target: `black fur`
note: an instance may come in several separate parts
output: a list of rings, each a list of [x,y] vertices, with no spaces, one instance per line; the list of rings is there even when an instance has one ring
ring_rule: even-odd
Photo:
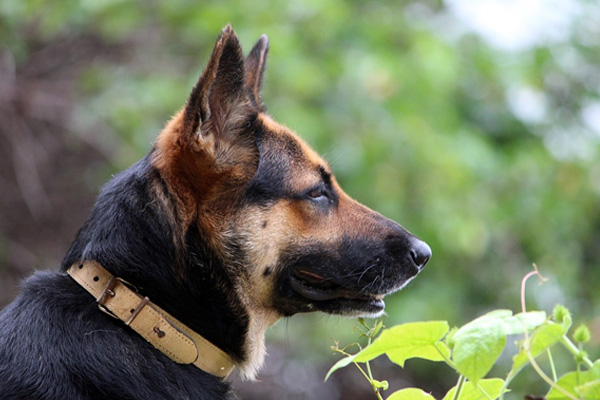
[[[243,196],[244,201],[249,204],[265,205],[283,199],[298,199],[306,196],[314,187],[308,187],[301,191],[294,191],[289,187],[290,173],[290,165],[296,163],[302,163],[305,156],[297,142],[286,136],[265,135],[264,130],[266,129],[259,124],[252,124],[252,128],[260,155],[260,159],[257,171],[248,186]],[[315,176],[321,177],[323,190],[327,192],[333,203],[337,203],[337,194],[331,189],[331,176],[322,166],[314,169]]]
[[[411,238],[401,232],[399,228],[394,227],[396,231],[384,240],[377,240],[361,237],[344,236],[336,248],[332,249],[328,246],[318,242],[286,249],[283,263],[287,266],[281,270],[286,272],[280,276],[278,286],[279,293],[276,305],[282,314],[289,316],[300,311],[312,311],[317,310],[332,314],[343,314],[353,310],[356,305],[354,301],[362,300],[362,296],[371,293],[384,293],[410,279],[419,272],[419,268],[413,263],[405,249],[411,246]],[[290,286],[291,279],[300,269],[325,277],[322,281],[315,281],[311,284],[329,293],[332,298],[319,301],[308,302]],[[339,292],[350,293],[346,299],[339,299]],[[404,265],[400,272],[396,265]]]
[[[222,31],[210,61],[183,110],[168,124],[149,155],[113,179],[102,190],[91,213],[62,262],[61,272],[39,272],[24,283],[22,294],[0,314],[0,399],[233,399],[228,383],[193,366],[176,364],[132,330],[98,309],[95,299],[65,273],[72,264],[86,260],[96,260],[113,274],[134,284],[141,293],[228,354],[247,377],[251,377],[262,361],[261,347],[254,340],[261,340],[265,329],[283,315],[316,310],[351,316],[380,315],[384,309],[383,296],[401,288],[426,264],[431,254],[429,247],[394,222],[353,201],[339,188],[323,160],[309,154],[296,136],[261,117],[260,89],[268,43],[263,35],[248,57],[246,68],[239,43],[230,25]],[[264,229],[283,222],[280,215],[269,220],[270,208],[280,203],[291,228],[287,237],[276,230],[264,237],[254,230],[258,223]],[[264,244],[276,236],[277,242]]]
[[[24,283],[22,294],[0,314],[0,399],[200,399],[233,398],[227,383],[192,366],[178,365],[147,343],[143,338],[120,322],[99,311],[92,296],[64,273],[38,272]],[[104,187],[91,214],[62,262],[62,271],[78,260],[95,259],[116,275],[136,284],[138,290],[234,357],[242,357],[242,338],[248,322],[246,315],[236,314],[225,293],[232,293],[231,284],[217,259],[208,257],[197,229],[191,229],[185,239],[186,261],[184,266],[178,265],[178,253],[174,240],[174,221],[168,219],[161,203],[151,191],[160,190],[169,198],[158,174],[150,165],[148,156],[116,177]],[[184,268],[185,279],[177,279],[174,270]]]
[[[62,269],[66,270],[69,266],[81,259],[94,259],[113,273],[129,282],[134,282],[138,290],[200,334],[225,351],[241,359],[242,354],[240,338],[244,333],[247,322],[244,315],[233,315],[229,299],[225,294],[233,292],[231,281],[217,257],[211,257],[204,240],[200,236],[196,225],[192,225],[186,235],[184,246],[176,246],[175,221],[164,217],[170,212],[166,208],[175,209],[175,204],[162,204],[150,190],[160,190],[167,199],[171,200],[158,174],[150,164],[151,152],[147,157],[120,174],[103,189],[90,216],[63,261]],[[180,258],[184,260],[184,265],[177,265]],[[183,273],[186,279],[176,279]],[[215,316],[219,317],[213,323],[209,323]]]

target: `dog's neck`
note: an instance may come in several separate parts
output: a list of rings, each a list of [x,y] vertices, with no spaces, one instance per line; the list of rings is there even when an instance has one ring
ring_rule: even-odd
[[[221,261],[209,251],[205,241],[194,226],[190,226],[181,243],[176,237],[177,221],[169,204],[168,190],[146,158],[119,174],[103,188],[88,219],[78,234],[62,263],[63,271],[79,260],[96,260],[112,273],[126,280],[138,288],[140,292],[231,356],[243,377],[250,379],[254,377],[264,358],[264,331],[276,318],[256,310],[257,315],[249,315],[247,304],[236,296],[235,283],[227,273]]]

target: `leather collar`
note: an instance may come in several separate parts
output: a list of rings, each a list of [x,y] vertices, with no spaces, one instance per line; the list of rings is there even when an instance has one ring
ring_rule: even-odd
[[[206,372],[221,378],[227,377],[234,368],[234,364],[230,357],[223,351],[179,321],[145,297],[141,296],[132,285],[120,278],[114,276],[104,268],[96,261],[90,260],[74,264],[66,271],[73,279],[95,297],[99,308],[107,314],[124,322],[156,348],[177,363],[182,364],[191,364]]]

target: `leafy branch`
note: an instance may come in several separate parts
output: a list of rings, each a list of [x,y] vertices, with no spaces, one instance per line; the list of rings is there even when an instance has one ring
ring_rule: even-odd
[[[515,315],[509,310],[494,310],[458,328],[450,329],[447,321],[431,321],[407,323],[384,329],[382,321],[376,320],[371,328],[361,319],[361,337],[367,337],[368,345],[363,348],[356,344],[360,350],[353,355],[337,344],[332,348],[345,356],[330,369],[325,379],[338,369],[354,364],[371,385],[378,399],[384,400],[381,392],[388,389],[388,382],[374,379],[369,362],[384,354],[393,362],[403,368],[407,359],[416,358],[445,363],[459,375],[457,384],[446,393],[442,400],[504,399],[505,394],[510,391],[509,385],[526,365],[531,365],[541,379],[548,384],[549,390],[545,396],[546,400],[600,400],[600,360],[592,361],[582,345],[590,339],[589,329],[582,325],[574,332],[572,341],[568,335],[572,325],[572,316],[566,307],[557,305],[551,317],[542,311],[527,311],[525,301],[526,280],[537,275],[541,281],[545,281],[534,264],[534,270],[524,277],[521,284],[521,313]],[[496,363],[506,344],[507,335],[524,335],[517,352],[513,357],[512,367],[504,378],[485,378]],[[559,378],[553,361],[551,348],[558,344],[572,354],[574,359],[575,369],[564,374]],[[434,400],[432,395],[418,388],[407,388],[392,393],[387,400]],[[550,377],[535,359],[542,353],[548,355],[551,372]]]

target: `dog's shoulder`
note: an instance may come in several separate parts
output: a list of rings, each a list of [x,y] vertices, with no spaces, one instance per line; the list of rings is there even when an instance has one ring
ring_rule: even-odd
[[[31,332],[27,337],[36,335],[32,330],[39,330],[38,335],[43,335],[47,334],[46,324],[38,324],[43,320],[52,321],[56,314],[62,315],[65,306],[70,308],[74,306],[72,302],[72,297],[76,297],[78,293],[69,290],[70,285],[69,278],[64,274],[52,271],[39,271],[24,281],[20,295],[0,313],[0,332],[7,333],[17,333],[23,331]],[[14,338],[9,335],[0,335],[0,343],[4,344]],[[57,307],[58,303],[63,303],[61,307]]]
[[[41,398],[45,395],[49,398],[79,398],[75,387],[61,384],[53,385],[52,380],[63,383],[63,377],[69,377],[65,367],[60,364],[65,357],[69,357],[69,324],[63,313],[63,308],[56,304],[60,302],[56,295],[68,293],[63,290],[68,283],[66,275],[55,272],[38,272],[23,283],[21,294],[0,313],[0,392],[6,399],[27,398]],[[73,329],[77,330],[78,321],[73,321]],[[68,307],[73,307],[72,303]]]

